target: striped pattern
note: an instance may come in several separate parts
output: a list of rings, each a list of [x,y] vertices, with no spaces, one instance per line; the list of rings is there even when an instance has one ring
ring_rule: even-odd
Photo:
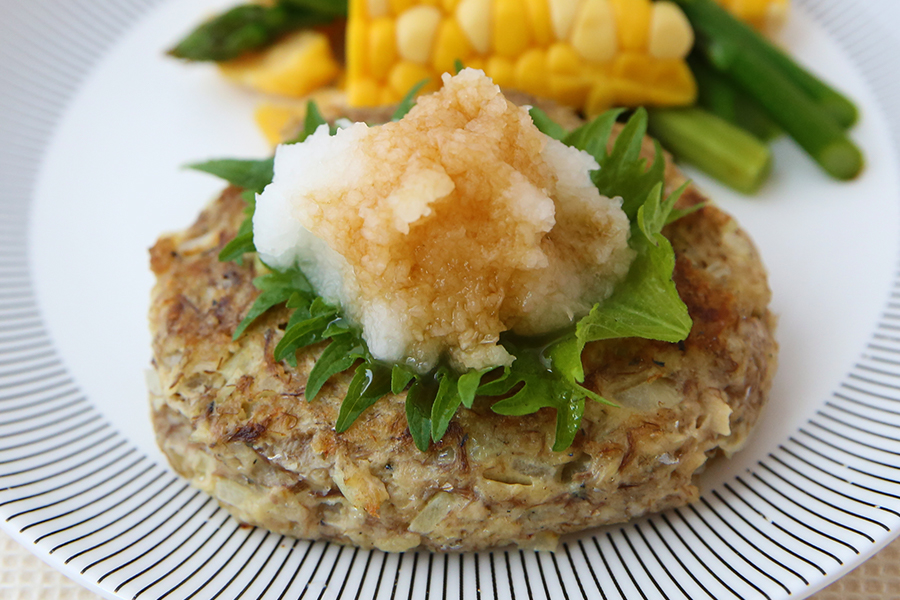
[[[30,280],[27,249],[29,204],[42,151],[74,91],[104,51],[154,4],[156,0],[120,0],[98,3],[87,0],[0,0],[0,182],[0,422],[0,515],[6,527],[72,575],[122,598],[222,599],[497,598],[645,598],[775,599],[808,592],[892,535],[900,523],[900,276],[866,352],[816,414],[753,468],[706,494],[698,504],[568,541],[557,554],[508,550],[466,555],[415,553],[396,555],[291,539],[239,525],[211,500],[150,459],[114,429],[77,388],[43,326]],[[900,87],[886,58],[900,54],[897,40],[879,36],[858,6],[838,0],[799,0],[800,7],[831,31],[857,63],[889,117],[894,146],[900,146]]]

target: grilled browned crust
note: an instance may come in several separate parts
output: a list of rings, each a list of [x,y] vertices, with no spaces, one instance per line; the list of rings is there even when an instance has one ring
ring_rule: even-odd
[[[514,543],[551,548],[559,535],[691,502],[699,494],[691,478],[719,448],[728,454],[741,446],[760,413],[771,384],[777,352],[765,273],[752,243],[729,216],[710,205],[666,228],[676,253],[675,281],[695,323],[690,337],[681,345],[634,339],[591,344],[585,352],[586,385],[623,407],[613,409],[590,401],[573,447],[562,453],[551,452],[556,415],[549,409],[521,418],[492,414],[486,400],[458,413],[442,441],[423,453],[417,450],[406,427],[403,395],[383,398],[342,435],[333,428],[349,377],[337,376],[311,404],[303,399],[305,380],[322,346],[300,353],[297,370],[273,360],[272,352],[288,320],[285,310],[271,310],[234,343],[232,333],[258,293],[251,284],[259,266],[218,262],[217,253],[234,234],[243,215],[238,190],[229,189],[186,231],[161,238],[151,251],[152,267],[158,278],[150,314],[157,385],[151,386],[153,417],[159,444],[177,471],[214,497],[242,521],[298,537],[328,539],[392,551],[421,546],[433,549],[477,549]],[[682,200],[682,206],[702,200],[693,187]],[[680,175],[670,166],[669,187],[680,184]]]

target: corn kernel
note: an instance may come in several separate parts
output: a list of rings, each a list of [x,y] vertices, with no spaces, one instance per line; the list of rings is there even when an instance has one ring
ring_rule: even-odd
[[[488,54],[490,47],[491,15],[492,0],[461,0],[456,9],[456,18],[469,41],[479,54]]]
[[[519,90],[539,96],[545,96],[549,95],[549,87],[546,79],[547,61],[545,52],[539,49],[533,49],[527,51],[520,57],[515,66],[515,87]]]
[[[609,79],[604,76],[595,76],[591,78],[592,86],[587,98],[585,106],[585,111],[588,116],[598,115],[614,106],[616,101],[614,90]]]
[[[348,82],[347,90],[348,102],[351,106],[374,106],[379,104],[380,95],[379,90],[379,86],[377,82],[368,78],[360,78],[358,79],[353,79]]]
[[[348,19],[346,30],[346,49],[347,69],[348,75],[351,80],[366,75],[365,71],[367,46],[368,42],[368,29],[367,24],[363,19]],[[356,3],[351,2],[351,11]]]
[[[547,66],[552,74],[568,74],[573,75],[580,74],[583,66],[583,63],[577,52],[569,45],[564,43],[555,43],[549,49],[547,55]]]
[[[646,81],[648,72],[651,66],[652,59],[643,53],[631,52],[623,52],[618,54],[613,63],[612,75],[616,79],[620,79],[643,82]]]
[[[442,0],[441,4],[446,14],[452,14],[456,8],[458,4],[459,0]]]
[[[485,69],[485,73],[493,79],[494,83],[502,87],[515,87],[515,67],[511,60],[498,56],[493,56],[488,59]]]
[[[442,17],[441,13],[437,8],[428,6],[417,6],[406,11],[397,19],[396,30],[396,36],[398,53],[405,60],[425,64],[430,57],[435,33]]]
[[[648,89],[644,84],[626,79],[614,79],[611,83],[616,104],[631,106],[651,104],[648,97]]]
[[[611,60],[616,54],[618,50],[617,31],[614,12],[608,0],[585,0],[579,13],[576,18],[571,34],[571,41],[574,48],[587,60],[598,62],[605,62]]]
[[[549,45],[553,40],[553,34],[549,9],[548,0],[525,0],[524,4],[529,18],[529,22],[535,39],[538,45],[543,47]]]
[[[464,64],[466,67],[484,71],[486,67],[486,63],[485,59],[479,56],[472,56],[466,60]]]
[[[564,104],[575,106],[583,106],[586,100],[591,87],[590,81],[580,75],[575,76],[569,75],[550,75],[550,88],[552,92],[553,98]]]
[[[326,35],[310,30],[302,30],[292,34],[276,44],[263,51],[231,61],[219,63],[220,72],[230,79],[264,92],[292,96],[304,96],[317,88],[334,80],[340,69],[332,54],[330,43]]]
[[[372,76],[379,80],[383,80],[397,60],[397,50],[395,42],[396,38],[394,20],[390,18],[381,18],[372,22],[369,28],[369,37],[368,42],[369,48],[368,55],[369,71]]]
[[[616,19],[620,49],[627,51],[633,51],[644,52],[647,47],[653,3],[649,0],[610,0]]]
[[[549,5],[551,20],[555,36],[557,40],[567,40],[576,15],[578,13],[582,0],[547,0]]]
[[[652,72],[651,87],[653,91],[653,103],[660,105],[683,105],[695,103],[697,92],[696,81],[686,62],[679,60],[657,61]]]
[[[650,28],[648,51],[651,56],[661,59],[680,59],[686,57],[694,43],[694,33],[687,18],[679,6],[669,1],[659,1],[654,4]]]
[[[389,5],[388,0],[366,0],[365,4],[368,18],[373,19],[377,19],[388,15],[389,11]]]
[[[429,82],[423,90],[429,89],[435,89],[435,78],[430,70],[420,64],[404,61],[395,65],[391,71],[389,77],[389,83],[391,88],[403,97],[417,84],[427,78]]]
[[[496,53],[510,59],[516,58],[529,47],[531,40],[528,23],[528,18],[519,0],[493,0],[493,48]]]
[[[391,87],[383,87],[380,91],[378,104],[383,105],[394,104],[399,102],[404,96],[397,92]]]
[[[447,18],[440,24],[432,57],[432,64],[436,71],[440,73],[448,72],[453,73],[456,59],[465,63],[473,49],[466,36],[455,19]]]
[[[388,0],[392,13],[396,16],[400,15],[410,8],[416,4],[416,0]]]

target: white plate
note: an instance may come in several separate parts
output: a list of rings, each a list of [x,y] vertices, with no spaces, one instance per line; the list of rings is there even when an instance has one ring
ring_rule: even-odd
[[[221,183],[179,167],[188,161],[225,156],[263,156],[267,151],[252,123],[253,97],[225,84],[208,67],[186,67],[161,56],[186,28],[229,0],[106,0],[0,0],[0,366],[0,515],[3,528],[45,560],[107,598],[682,598],[782,598],[808,595],[862,562],[891,540],[900,524],[900,306],[896,265],[900,218],[900,85],[900,45],[891,25],[900,22],[900,9],[891,1],[800,0],[784,36],[793,53],[851,93],[863,108],[863,120],[853,133],[869,157],[865,176],[850,185],[830,182],[786,141],[777,144],[777,172],[758,198],[741,198],[698,176],[702,185],[753,234],[770,269],[774,309],[780,316],[781,366],[768,410],[748,448],[729,462],[720,461],[704,476],[702,501],[692,506],[568,539],[558,554],[511,551],[475,554],[383,553],[289,539],[240,525],[170,472],[152,441],[142,374],[150,359],[145,317],[151,280],[146,251],[160,232],[186,226]]]

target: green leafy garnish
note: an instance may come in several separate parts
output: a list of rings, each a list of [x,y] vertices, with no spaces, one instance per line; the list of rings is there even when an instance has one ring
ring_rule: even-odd
[[[581,346],[590,341],[629,337],[636,337],[673,342],[682,341],[689,334],[692,322],[672,280],[675,262],[674,253],[668,240],[660,233],[681,190],[672,194],[664,203],[660,203],[662,184],[657,184],[651,192],[647,200],[638,210],[637,221],[632,227],[631,245],[638,253],[624,281],[619,284],[607,300],[594,306],[589,315],[583,318],[576,326],[577,338]]]
[[[565,129],[554,121],[542,110],[536,107],[531,107],[529,113],[533,122],[539,131],[552,138],[561,141],[566,137],[567,133]]]
[[[245,218],[240,225],[236,236],[222,248],[218,256],[219,260],[225,262],[235,262],[239,265],[243,265],[243,256],[248,253],[255,252],[256,250],[253,239],[252,217],[255,211],[255,192],[244,191],[242,197],[247,205],[244,210]]]
[[[189,168],[210,174],[225,180],[231,184],[249,191],[259,193],[271,182],[274,174],[274,158],[257,160],[225,159],[217,159],[188,165]]]
[[[342,403],[334,429],[339,433],[346,431],[362,413],[390,391],[391,387],[391,368],[375,362],[367,361],[358,366],[354,376],[349,385],[346,397]]]
[[[254,322],[257,318],[275,306],[285,303],[294,295],[299,295],[298,289],[307,294],[312,294],[312,289],[308,281],[301,271],[295,269],[283,272],[273,271],[253,279],[254,286],[261,291],[248,313],[237,327],[232,337],[236,341],[244,332],[248,326]]]
[[[571,445],[577,433],[584,410],[585,388],[573,385],[558,369],[554,369],[545,349],[528,346],[516,346],[507,341],[504,345],[516,358],[511,367],[506,368],[500,378],[481,386],[478,390],[478,395],[489,396],[505,395],[517,390],[512,395],[493,404],[492,410],[501,415],[522,416],[536,412],[544,408],[556,409],[556,431],[553,451],[561,451]]]
[[[590,174],[601,195],[620,197],[631,224],[630,246],[636,255],[628,273],[607,299],[599,303],[572,327],[548,342],[503,334],[500,342],[515,359],[509,367],[459,373],[443,363],[427,374],[416,372],[403,365],[386,365],[373,358],[359,330],[342,317],[339,309],[318,296],[300,270],[274,271],[253,280],[261,293],[235,332],[236,340],[252,322],[272,307],[283,304],[292,312],[282,337],[274,349],[274,358],[296,367],[298,351],[315,343],[329,342],[309,374],[305,395],[311,402],[329,379],[356,366],[335,426],[336,432],[346,431],[361,414],[387,394],[406,393],[406,419],[413,442],[422,451],[442,439],[461,405],[472,409],[477,398],[496,399],[490,407],[497,414],[521,417],[547,408],[556,411],[554,451],[568,449],[577,435],[588,399],[610,406],[616,406],[585,386],[581,354],[587,342],[632,337],[677,342],[687,338],[692,322],[672,280],[675,258],[671,244],[661,232],[665,225],[695,209],[677,211],[673,208],[685,186],[663,199],[665,161],[657,144],[655,159],[649,164],[639,156],[647,126],[647,113],[640,108],[628,120],[610,148],[609,140],[621,110],[607,112],[569,133],[536,108],[530,113],[537,127],[554,138],[591,154],[601,167]],[[265,176],[240,161],[211,161],[206,169],[234,182],[247,181],[263,188]],[[249,233],[252,245],[252,224],[239,230],[237,239],[222,250],[221,260],[240,260],[251,246],[237,240]],[[297,142],[303,140],[326,121],[312,104]],[[413,106],[421,83],[409,93],[394,115],[399,120]],[[248,198],[248,213],[253,211],[252,198]]]
[[[327,346],[309,374],[305,392],[306,399],[310,401],[314,399],[325,383],[333,376],[350,368],[358,359],[365,358],[367,354],[365,346],[361,344],[359,336],[347,333],[331,337],[331,343]],[[327,332],[323,332],[322,336],[327,337]],[[404,383],[400,390],[406,387]]]
[[[391,118],[392,121],[397,121],[403,118],[412,108],[416,102],[416,97],[419,92],[430,80],[426,78],[415,84],[398,104]]]
[[[257,193],[261,193],[267,185],[272,182],[274,175],[274,156],[266,159],[217,159],[187,165],[186,167],[216,176],[227,181],[231,184],[244,189],[242,196],[247,205],[244,211],[245,218],[240,225],[236,236],[220,251],[219,260],[226,262],[233,261],[242,266],[244,254],[256,251],[253,239],[253,227],[252,222],[255,209],[255,198]],[[314,133],[319,126],[327,124],[314,101],[308,101],[303,129],[288,144],[303,142],[308,137]],[[329,132],[333,135],[336,131],[336,127],[331,127]]]

